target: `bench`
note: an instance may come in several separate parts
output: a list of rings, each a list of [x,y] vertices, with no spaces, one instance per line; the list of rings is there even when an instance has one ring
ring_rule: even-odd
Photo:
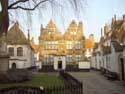
[[[105,68],[101,68],[101,74],[105,74],[106,73],[106,69]]]

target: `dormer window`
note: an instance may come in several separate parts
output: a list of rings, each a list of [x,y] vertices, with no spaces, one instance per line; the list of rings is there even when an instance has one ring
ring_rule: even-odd
[[[71,31],[71,35],[76,35],[76,31]]]

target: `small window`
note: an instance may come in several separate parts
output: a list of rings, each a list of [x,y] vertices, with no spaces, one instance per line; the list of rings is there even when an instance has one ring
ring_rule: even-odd
[[[82,55],[76,55],[76,62],[80,62],[81,56]]]
[[[14,56],[14,49],[15,48],[11,47],[9,49],[9,54],[10,56]]]
[[[22,47],[18,47],[17,50],[17,56],[23,56],[23,48]]]
[[[73,48],[73,44],[72,41],[67,41],[66,48],[71,50]]]
[[[76,41],[76,49],[81,49],[81,42],[80,41]]]

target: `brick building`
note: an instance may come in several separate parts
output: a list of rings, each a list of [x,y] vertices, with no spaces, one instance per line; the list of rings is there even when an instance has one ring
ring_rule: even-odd
[[[85,49],[84,48],[84,44],[85,38],[83,32],[83,26],[82,22],[79,22],[77,25],[76,22],[74,20],[70,23],[68,28],[67,29],[64,34],[61,33],[52,20],[50,20],[50,21],[44,29],[42,25],[41,27],[39,39],[40,52],[39,55],[40,60],[42,63],[42,69],[52,69],[56,70],[61,69],[68,69],[66,70],[73,68],[78,68],[78,64],[80,61],[84,61],[84,53]]]

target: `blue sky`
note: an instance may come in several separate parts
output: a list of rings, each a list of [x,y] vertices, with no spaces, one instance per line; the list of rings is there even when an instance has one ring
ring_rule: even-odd
[[[106,23],[110,24],[111,20],[111,19],[114,15],[115,13],[117,17],[117,18],[121,18],[121,20],[124,13],[125,15],[125,0],[89,0],[88,3],[88,5],[85,11],[86,11],[85,14],[84,18],[83,16],[84,22],[83,20],[84,24],[84,28],[85,32],[84,30],[85,35],[87,35],[87,36],[91,33],[93,33],[95,36],[95,40],[98,41],[100,37],[101,33],[100,30],[101,32],[101,26],[102,28],[105,24]]]
[[[123,14],[125,14],[125,0],[87,0],[87,4],[84,5],[84,9],[81,11],[81,15],[75,15],[73,11],[70,11],[70,9],[71,7],[67,9],[64,8],[64,10],[60,9],[54,9],[55,12],[52,15],[51,7],[48,3],[46,6],[42,5],[42,11],[40,14],[39,11],[34,11],[27,14],[26,15],[26,11],[22,11],[15,14],[12,14],[15,12],[11,11],[11,15],[15,15],[10,18],[12,19],[10,20],[19,20],[20,26],[22,30],[23,30],[26,35],[27,33],[27,29],[30,29],[31,36],[34,37],[36,43],[37,42],[38,44],[38,37],[40,33],[40,27],[42,23],[45,28],[46,25],[49,21],[51,19],[54,21],[58,28],[63,34],[64,32],[67,28],[72,19],[75,19],[77,22],[82,21],[83,23],[83,31],[85,36],[88,37],[90,33],[91,34],[94,34],[95,38],[95,41],[98,41],[100,37],[101,32],[101,28],[106,24],[104,23],[110,23],[112,18],[115,13],[117,17],[118,18],[122,18]],[[33,15],[28,15],[28,14],[32,14]],[[64,12],[67,11],[69,12]],[[59,13],[56,13],[57,12]]]

